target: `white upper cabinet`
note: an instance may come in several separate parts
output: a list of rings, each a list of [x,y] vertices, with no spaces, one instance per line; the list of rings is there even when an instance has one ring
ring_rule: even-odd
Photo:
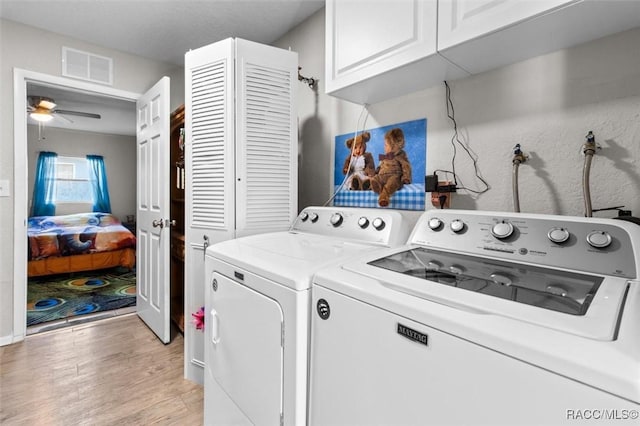
[[[371,103],[406,94],[419,89],[428,87],[443,80],[463,77],[467,74],[438,55],[436,50],[437,24],[437,0],[379,0],[373,1],[351,0],[326,0],[326,91],[332,95],[363,104]]]
[[[631,0],[438,0],[438,52],[470,73],[477,73],[585,42],[640,25],[640,1]]]
[[[326,93],[361,104],[374,103],[441,84],[443,80],[453,80],[489,70],[640,26],[640,0],[332,0],[326,0]]]

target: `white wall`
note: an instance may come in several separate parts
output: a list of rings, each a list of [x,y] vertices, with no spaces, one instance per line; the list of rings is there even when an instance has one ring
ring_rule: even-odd
[[[584,212],[581,182],[584,158],[581,149],[587,131],[593,130],[601,147],[594,159],[591,176],[591,194],[594,209],[622,205],[640,217],[640,174],[638,166],[640,159],[640,28],[539,57],[450,83],[460,137],[478,157],[478,169],[492,188],[480,197],[464,190],[454,194],[452,208],[513,211],[511,183],[513,148],[518,142],[531,159],[520,167],[520,211],[583,216]],[[303,76],[320,78],[318,97],[300,82],[300,188],[300,207],[323,203],[330,197],[334,136],[355,130],[362,107],[324,95],[324,9],[278,41],[277,46],[298,51]],[[453,128],[447,116],[444,84],[432,88],[370,106],[367,129],[427,117],[427,174],[436,169],[451,170]],[[456,171],[465,185],[473,189],[482,189],[482,184],[475,178],[472,164],[462,149],[457,147]],[[616,212],[604,212],[596,214],[603,217],[613,216]]]
[[[136,176],[136,138],[132,136],[115,135],[68,130],[56,128],[44,128],[45,140],[38,140],[38,127],[34,125],[29,125],[27,135],[28,139],[29,173],[28,191],[29,207],[31,204],[37,157],[41,151],[48,151],[55,152],[62,156],[85,157],[89,154],[103,156],[104,158],[111,203],[112,213],[123,221],[127,220],[125,216],[136,214],[136,192],[135,188]]]
[[[13,93],[13,69],[17,68],[61,77],[61,48],[65,46],[113,58],[114,62],[114,81],[113,88],[136,93],[143,93],[164,75],[172,78],[171,103],[173,109],[184,101],[184,83],[183,68],[170,64],[158,62],[102,47],[89,44],[83,41],[52,33],[4,20],[0,20],[0,112],[0,179],[8,180],[12,189],[14,184]],[[12,196],[0,197],[0,344],[10,342],[13,334],[13,249],[14,199],[12,190]]]

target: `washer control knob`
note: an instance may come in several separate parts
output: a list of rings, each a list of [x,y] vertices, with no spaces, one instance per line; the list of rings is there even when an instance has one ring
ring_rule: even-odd
[[[502,221],[493,225],[491,230],[491,234],[498,239],[503,239],[507,238],[513,234],[514,230],[514,226],[508,222]]]
[[[570,234],[568,230],[564,228],[558,227],[554,227],[547,232],[548,239],[552,242],[560,244],[569,240]]]
[[[334,227],[338,227],[343,221],[343,216],[339,213],[335,213],[331,216],[330,221],[330,222]]]
[[[443,225],[443,223],[441,219],[435,217],[428,220],[428,227],[432,230],[437,231],[441,229]]]
[[[317,213],[313,213],[310,215],[310,219],[312,223],[316,223],[318,221],[319,217]]]
[[[379,217],[378,217],[373,220],[372,224],[375,229],[380,231],[380,230],[384,229],[385,225],[386,225],[383,219]]]
[[[458,219],[454,219],[450,224],[450,228],[453,232],[458,233],[459,233],[464,230],[465,226],[465,224],[462,220]]]
[[[358,226],[363,229],[367,228],[369,224],[369,220],[365,217],[363,216],[358,219]]]
[[[308,220],[309,216],[307,212],[305,211],[300,214],[300,219],[304,222]]]
[[[606,248],[611,244],[612,240],[610,234],[605,231],[592,231],[587,235],[586,239],[589,245],[596,248]]]

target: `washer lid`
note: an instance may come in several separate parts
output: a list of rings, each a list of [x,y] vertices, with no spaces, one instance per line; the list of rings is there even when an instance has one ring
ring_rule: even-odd
[[[207,256],[218,259],[297,290],[303,290],[311,287],[311,278],[317,270],[328,265],[340,262],[357,255],[380,247],[372,244],[363,244],[315,234],[288,232],[277,232],[271,233],[254,235],[226,241],[212,245],[207,250]]]
[[[573,272],[488,258],[451,253],[417,247],[394,252],[390,255],[368,258],[361,262],[343,265],[344,269],[379,280],[381,285],[392,290],[459,309],[465,309],[480,313],[501,316],[589,338],[608,341],[614,339],[619,318],[627,287],[625,279]]]

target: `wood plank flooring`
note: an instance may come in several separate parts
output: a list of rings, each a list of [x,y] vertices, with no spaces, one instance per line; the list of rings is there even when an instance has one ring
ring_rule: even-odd
[[[0,425],[111,425],[115,424],[138,425],[154,424],[171,425],[201,425],[203,421],[203,386],[183,379],[183,337],[178,333],[170,344],[164,346],[135,314],[75,326],[51,332],[28,336],[25,341],[0,348]]]

